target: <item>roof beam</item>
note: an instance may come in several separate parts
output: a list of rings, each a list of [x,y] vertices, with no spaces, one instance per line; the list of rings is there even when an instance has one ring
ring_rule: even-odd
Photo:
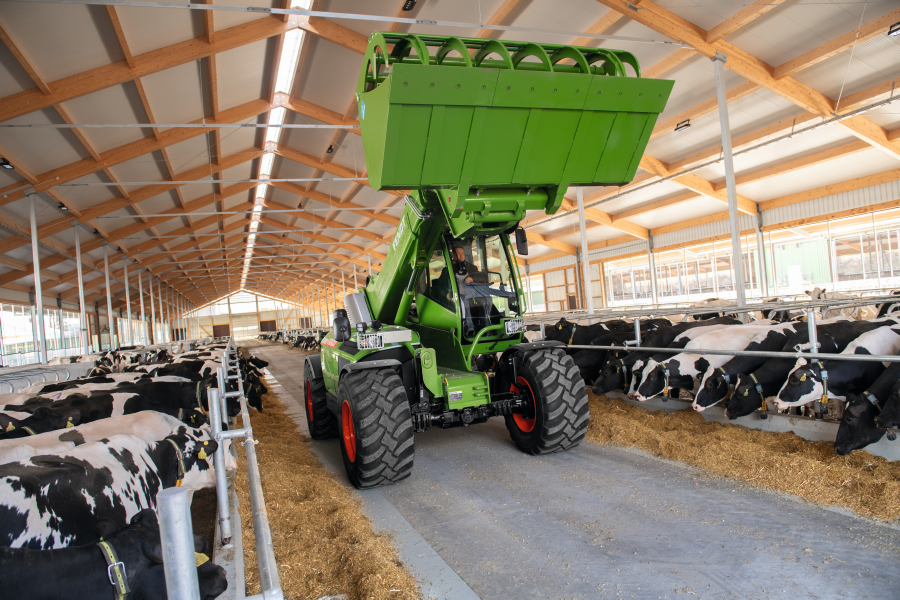
[[[4,26],[0,22],[0,38],[37,86],[42,94],[47,95],[51,93],[51,86],[42,78],[33,65],[25,56],[21,49]]]
[[[364,35],[323,18],[319,18],[299,17],[297,26],[312,34],[359,54],[365,54],[368,43],[368,38]],[[218,32],[217,35],[221,35],[224,32]]]
[[[603,34],[624,16],[619,13],[609,9],[605,14],[590,27],[589,27],[585,33],[592,34]],[[596,41],[596,38],[586,37],[578,37],[569,45],[578,46],[587,46]]]
[[[711,43],[723,38],[741,28],[786,1],[787,0],[757,0],[753,4],[749,5],[710,30],[707,34],[706,41]]]
[[[701,28],[647,0],[641,5],[653,9],[636,11],[629,8],[627,0],[598,0],[598,1],[669,38],[689,43],[699,52],[712,59],[719,51],[727,56],[726,67],[748,79],[757,83],[810,112],[821,117],[828,117],[833,114],[836,104],[832,99],[791,77],[775,78],[774,68],[748,53],[722,40],[710,44],[706,40],[706,32]],[[854,117],[838,123],[855,135],[900,159],[900,146],[887,139],[884,130],[864,117]]]
[[[501,25],[511,12],[520,4],[521,0],[505,0],[501,6],[494,12],[485,24],[490,25]],[[488,38],[496,30],[490,29],[481,29],[476,33],[475,37],[480,38]]]
[[[38,88],[24,91],[0,98],[0,121],[4,121],[86,95],[173,67],[281,34],[295,26],[273,17],[267,17],[217,32],[216,43],[210,44],[202,37],[171,45],[133,57],[135,67],[130,67],[126,61],[120,61],[48,83],[50,92],[46,94]]]
[[[788,61],[774,68],[774,77],[779,80],[790,76],[800,71],[816,64],[850,48],[855,44],[861,43],[875,36],[886,32],[888,27],[900,19],[900,8],[860,27],[858,31],[855,29],[794,59]]]

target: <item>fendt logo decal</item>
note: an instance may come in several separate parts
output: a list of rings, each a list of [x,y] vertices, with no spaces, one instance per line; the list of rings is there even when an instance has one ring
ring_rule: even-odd
[[[392,248],[396,251],[398,243],[401,241],[402,237],[405,232],[406,223],[406,219],[404,217],[400,222],[393,241],[392,242]]]

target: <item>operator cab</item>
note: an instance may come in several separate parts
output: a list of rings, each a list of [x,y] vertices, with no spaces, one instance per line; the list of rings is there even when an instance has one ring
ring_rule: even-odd
[[[480,330],[492,325],[500,325],[503,319],[520,318],[521,312],[515,281],[515,272],[510,266],[509,248],[500,235],[488,235],[467,239],[443,238],[433,252],[418,282],[417,293],[435,302],[448,311],[459,315],[463,338],[472,341]],[[485,337],[496,337],[489,332]]]

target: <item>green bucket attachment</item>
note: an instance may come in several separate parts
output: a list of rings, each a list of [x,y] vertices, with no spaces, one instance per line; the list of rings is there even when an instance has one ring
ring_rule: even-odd
[[[557,210],[569,185],[600,186],[625,184],[632,181],[658,116],[663,111],[674,81],[641,78],[639,65],[632,53],[616,50],[471,38],[375,32],[370,39],[357,87],[361,127],[369,181],[376,190],[437,189],[449,218],[458,218],[467,210],[466,203],[499,188],[516,188],[546,199],[542,208],[551,214]],[[633,70],[633,76],[626,75],[626,64]]]

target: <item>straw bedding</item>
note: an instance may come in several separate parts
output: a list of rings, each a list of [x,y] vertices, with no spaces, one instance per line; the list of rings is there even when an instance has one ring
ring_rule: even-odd
[[[690,409],[667,413],[630,405],[618,399],[610,401],[589,391],[592,418],[586,438],[594,443],[634,447],[663,458],[693,464],[714,473],[745,481],[769,489],[798,496],[813,503],[849,508],[860,515],[895,521],[900,517],[900,463],[893,463],[860,450],[843,457],[836,454],[831,442],[810,442],[792,433],[773,433],[750,429],[737,425],[705,421],[701,415]]]
[[[277,397],[271,392],[263,396],[264,413],[254,413],[252,423],[263,488],[283,590],[287,599],[314,599],[343,593],[352,600],[371,599],[411,600],[419,597],[416,581],[399,559],[390,539],[374,532],[353,492],[323,467],[307,445],[312,441],[301,434]],[[239,470],[234,484],[240,501],[248,595],[260,593],[246,473],[246,459],[243,447],[239,445]]]

